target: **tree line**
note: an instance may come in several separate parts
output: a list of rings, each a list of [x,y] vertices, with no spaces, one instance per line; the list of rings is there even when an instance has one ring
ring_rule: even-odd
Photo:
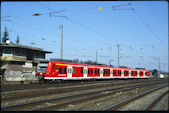
[[[0,44],[2,44],[6,42],[8,39],[9,41],[9,33],[7,29],[7,28],[6,26],[2,35],[2,42],[0,37]],[[19,44],[20,40],[19,34],[18,36],[17,34],[16,41],[15,40],[16,44]]]

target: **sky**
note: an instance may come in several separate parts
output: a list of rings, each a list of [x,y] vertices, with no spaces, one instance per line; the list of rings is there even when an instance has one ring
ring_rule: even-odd
[[[45,50],[53,52],[52,54],[47,54],[45,59],[56,58],[60,58],[61,48],[61,25],[65,26],[64,27],[64,58],[72,60],[77,59],[81,61],[87,61],[89,60],[96,61],[96,50],[97,52],[97,62],[99,63],[110,64],[114,66],[118,66],[118,43],[120,46],[120,65],[129,67],[134,68],[136,67],[145,68],[149,70],[158,69],[159,62],[160,60],[160,70],[164,71],[168,71],[168,6],[168,2],[164,1],[59,1],[50,1],[43,2],[39,1],[19,2],[1,2],[1,37],[4,31],[5,25],[9,32],[9,40],[15,43],[18,34],[20,38],[20,44],[41,48]],[[42,15],[36,16],[32,15],[37,13]]]

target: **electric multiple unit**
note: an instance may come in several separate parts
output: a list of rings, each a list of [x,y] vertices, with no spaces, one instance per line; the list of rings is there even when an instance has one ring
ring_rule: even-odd
[[[36,77],[37,77],[42,80],[74,80],[93,79],[104,79],[123,78],[149,78],[149,71],[145,69],[138,69],[126,68],[114,67],[98,65],[91,65],[87,64],[71,63],[67,62],[55,61],[49,60],[51,61],[41,61],[38,63]]]

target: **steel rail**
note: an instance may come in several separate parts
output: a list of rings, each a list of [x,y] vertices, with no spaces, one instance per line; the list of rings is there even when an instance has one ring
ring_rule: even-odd
[[[114,110],[123,106],[133,101],[146,95],[152,92],[165,87],[169,86],[168,84],[166,85],[165,85],[155,88],[149,90],[139,94],[132,97],[119,102],[120,103],[117,103],[108,107],[103,110],[104,111],[108,111],[113,109]]]
[[[155,99],[143,109],[143,111],[147,110],[151,110],[155,104],[159,101],[160,101],[160,99],[168,93],[169,93],[169,90],[166,91],[160,94],[162,95],[159,96]]]
[[[34,96],[32,95],[36,95],[36,97],[38,97],[42,95],[43,92],[43,95],[47,95],[57,93],[57,94],[59,93],[63,93],[63,89],[64,89],[64,93],[66,89],[66,93],[67,92],[79,90],[90,89],[97,88],[98,86],[103,87],[105,87],[105,84],[107,88],[107,86],[118,85],[123,85],[128,84],[139,83],[143,83],[146,81],[131,81],[133,82],[121,83],[122,82],[118,83],[114,83],[110,82],[112,83],[99,82],[98,84],[94,84],[89,86],[87,85],[89,84],[85,85],[65,87],[61,88],[59,87],[58,89],[57,87],[53,88],[46,89],[46,87],[44,90],[40,89],[37,89],[20,92],[6,94],[2,94],[1,96],[5,96],[7,97],[2,97],[4,103],[4,101],[7,101],[16,100],[17,97],[19,99],[24,98],[28,98]],[[150,82],[148,81],[147,81],[145,82]]]
[[[150,83],[145,83],[139,84],[135,85],[137,84],[132,85],[134,84],[127,86],[123,86],[116,88],[109,88],[96,91],[92,91],[80,93],[66,96],[53,98],[49,99],[45,99],[29,102],[24,103],[13,105],[12,105],[1,107],[2,110],[6,110],[17,107],[22,107],[26,105],[34,104],[38,104],[42,102],[51,101],[62,99],[68,98],[72,97],[85,95],[88,94],[92,94],[102,92],[104,91],[117,90],[125,88],[139,87],[147,85],[153,85],[151,84],[155,85],[157,85],[153,83],[167,83],[165,82],[152,82]]]

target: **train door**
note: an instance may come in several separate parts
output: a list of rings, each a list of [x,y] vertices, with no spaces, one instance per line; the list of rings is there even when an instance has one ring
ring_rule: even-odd
[[[139,77],[140,72],[138,70],[137,73],[137,77]]]
[[[143,71],[143,77],[145,77],[145,71]]]
[[[103,78],[103,68],[100,68],[100,78]]]
[[[83,76],[86,80],[87,76],[87,67],[84,67],[84,76]]]
[[[110,69],[110,76],[112,79],[113,75],[113,69]]]
[[[69,65],[67,69],[68,75],[67,73],[67,77],[69,80],[72,76],[72,66]]]
[[[124,70],[121,70],[121,77],[124,78]]]
[[[131,77],[131,70],[129,70],[129,77]]]

